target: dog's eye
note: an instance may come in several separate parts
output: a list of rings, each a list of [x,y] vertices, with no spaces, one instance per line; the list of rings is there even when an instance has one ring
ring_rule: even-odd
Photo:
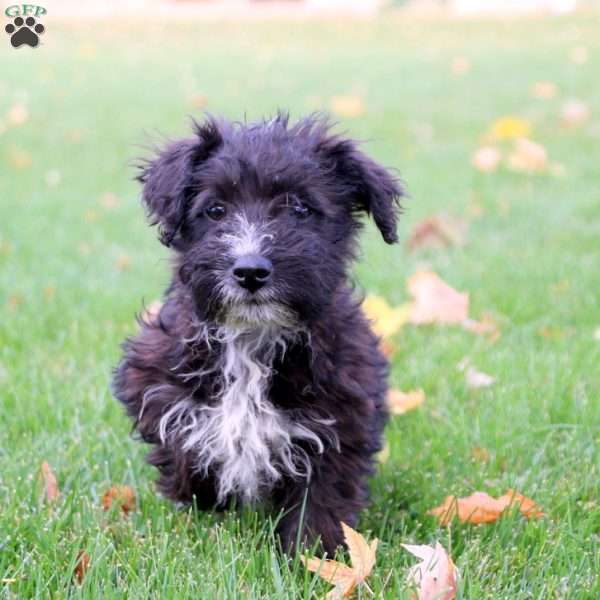
[[[312,213],[312,209],[306,205],[299,202],[291,207],[292,214],[298,218],[302,219],[307,217]]]
[[[226,208],[221,204],[214,204],[205,209],[205,213],[210,219],[215,220],[220,220],[225,216],[226,212]]]

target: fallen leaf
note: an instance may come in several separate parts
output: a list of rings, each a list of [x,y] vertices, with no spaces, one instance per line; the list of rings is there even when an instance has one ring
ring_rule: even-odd
[[[418,545],[400,544],[404,549],[421,560],[421,562],[411,567],[408,573],[407,581],[416,588],[416,599],[421,600],[451,600],[456,597],[457,589],[458,570],[453,562],[439,542],[436,542],[435,548],[428,545]]]
[[[471,161],[472,166],[481,172],[486,173],[494,172],[498,167],[501,161],[502,157],[500,150],[493,146],[485,146],[478,149],[473,155]]]
[[[107,512],[115,503],[125,515],[136,509],[136,498],[134,490],[130,486],[122,485],[113,485],[103,494],[101,501],[103,509]]]
[[[387,397],[387,405],[391,415],[400,415],[416,408],[424,403],[425,399],[425,392],[421,389],[413,390],[406,392],[396,389],[389,389]]]
[[[351,566],[332,560],[322,560],[315,558],[301,557],[302,562],[309,571],[314,572],[323,579],[335,586],[325,597],[330,600],[336,599],[349,598],[359,586],[363,585],[369,589],[365,579],[370,575],[376,561],[376,552],[378,540],[374,540],[369,544],[363,536],[344,523],[341,524],[350,557]]]
[[[489,450],[485,448],[479,447],[474,447],[471,451],[471,455],[476,461],[480,462],[485,463],[489,462],[490,456]]]
[[[534,501],[514,491],[509,489],[505,494],[497,499],[484,492],[475,492],[468,497],[460,498],[453,496],[447,496],[439,507],[429,510],[427,514],[437,517],[440,526],[447,526],[455,517],[462,523],[479,524],[492,523],[498,520],[507,509],[518,507],[522,515],[528,518],[540,518],[544,515]]]
[[[6,120],[9,126],[19,126],[25,123],[29,118],[29,112],[27,108],[24,104],[20,103],[16,103],[10,108],[6,114]]]
[[[569,53],[569,58],[574,64],[581,65],[586,63],[588,59],[588,49],[582,46],[578,46],[571,49]]]
[[[490,129],[490,137],[495,140],[506,140],[527,137],[531,134],[531,125],[527,120],[512,116],[507,116],[498,119],[493,123]]]
[[[448,217],[444,215],[437,215],[426,219],[415,225],[407,242],[408,246],[411,251],[427,248],[437,249],[452,246],[463,245],[468,227],[468,222]]]
[[[468,293],[460,293],[448,285],[435,272],[421,271],[410,277],[407,285],[410,295],[414,298],[414,302],[410,305],[409,322],[413,324],[423,324],[438,323],[445,324],[461,322],[468,318],[469,298]]]
[[[365,104],[362,97],[355,95],[341,95],[332,97],[330,103],[331,110],[340,117],[345,118],[354,118],[362,116],[365,111]]]
[[[495,378],[485,373],[478,370],[471,366],[467,366],[465,372],[465,378],[467,386],[472,389],[477,389],[491,386],[496,382]]]
[[[516,140],[514,148],[508,159],[508,167],[515,171],[531,173],[536,173],[544,171],[548,166],[548,157],[546,149],[542,145],[524,137]]]
[[[548,81],[538,81],[533,84],[531,88],[531,94],[534,98],[541,99],[552,99],[557,95],[558,91],[556,84]]]
[[[455,57],[452,61],[451,66],[451,70],[452,74],[457,75],[462,75],[468,73],[471,69],[471,63],[469,59],[460,55],[459,57]]]
[[[150,324],[154,323],[157,319],[161,309],[163,305],[163,302],[159,300],[155,300],[144,308],[143,312],[141,313],[140,318],[144,323]]]
[[[580,100],[574,99],[570,99],[561,107],[561,118],[564,124],[571,127],[580,126],[588,120],[590,116],[590,110],[587,104]]]
[[[44,461],[41,465],[40,471],[44,486],[44,490],[46,499],[49,503],[55,502],[59,497],[60,493],[57,480],[48,462]]]
[[[501,335],[501,332],[499,326],[491,316],[486,314],[482,319],[478,321],[469,318],[462,322],[462,326],[465,330],[480,336],[487,336],[490,342],[494,342],[498,340]]]
[[[80,585],[82,584],[85,577],[90,564],[91,559],[88,553],[84,550],[80,550],[77,556],[76,562],[73,575],[77,583]]]
[[[376,335],[386,339],[398,332],[408,319],[409,307],[405,305],[397,307],[391,307],[384,298],[374,295],[368,295],[363,302],[362,307],[367,318],[371,323],[372,329]]]

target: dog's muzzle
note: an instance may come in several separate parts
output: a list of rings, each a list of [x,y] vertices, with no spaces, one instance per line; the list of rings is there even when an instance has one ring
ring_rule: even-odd
[[[239,286],[253,294],[268,283],[271,278],[273,270],[273,266],[270,260],[263,256],[255,254],[247,254],[236,259],[232,269],[233,278]]]

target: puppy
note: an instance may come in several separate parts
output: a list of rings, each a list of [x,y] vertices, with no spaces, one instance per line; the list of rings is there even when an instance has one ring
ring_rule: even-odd
[[[292,125],[284,113],[271,120],[248,125],[212,119],[194,125],[194,137],[171,143],[141,167],[142,199],[152,224],[158,225],[161,241],[173,250],[174,274],[157,318],[140,320],[140,334],[124,343],[124,355],[114,377],[114,394],[124,405],[142,439],[153,446],[147,461],[159,470],[158,489],[169,499],[206,509],[267,500],[279,515],[278,528],[284,550],[292,550],[297,540],[311,542],[318,537],[330,555],[343,540],[340,522],[354,525],[368,498],[367,478],[373,471],[375,453],[379,451],[386,417],[387,363],[348,283],[348,272],[355,254],[361,213],[371,214],[386,243],[394,243],[401,188],[395,177],[361,152],[355,142],[333,133],[325,117],[311,116]]]

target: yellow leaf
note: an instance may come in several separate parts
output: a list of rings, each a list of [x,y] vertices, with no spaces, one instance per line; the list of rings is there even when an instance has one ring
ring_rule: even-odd
[[[415,409],[424,403],[425,399],[425,394],[422,389],[418,389],[405,392],[396,389],[392,389],[388,391],[387,402],[389,410],[392,415],[400,415]]]
[[[530,136],[532,130],[531,125],[528,121],[521,118],[510,116],[506,116],[495,121],[490,128],[490,135],[493,140],[505,140]]]
[[[524,137],[516,140],[513,152],[508,156],[508,164],[509,168],[515,171],[530,173],[536,173],[544,171],[548,166],[548,157],[546,149],[542,145]]]
[[[372,327],[375,334],[385,339],[390,337],[397,333],[408,320],[409,308],[406,304],[398,307],[391,307],[384,298],[374,295],[369,295],[364,301],[362,307],[366,316],[371,322]]]
[[[437,546],[401,544],[403,548],[421,560],[418,564],[410,568],[407,579],[416,589],[418,600],[451,600],[456,597],[457,587],[458,571],[453,562],[439,542],[435,542]]]
[[[302,562],[309,571],[314,572],[323,579],[335,586],[325,597],[330,600],[350,597],[358,586],[366,585],[365,581],[375,565],[378,540],[374,540],[369,544],[363,536],[344,523],[341,524],[350,557],[351,566],[332,560],[320,560],[316,558],[301,557]]]

